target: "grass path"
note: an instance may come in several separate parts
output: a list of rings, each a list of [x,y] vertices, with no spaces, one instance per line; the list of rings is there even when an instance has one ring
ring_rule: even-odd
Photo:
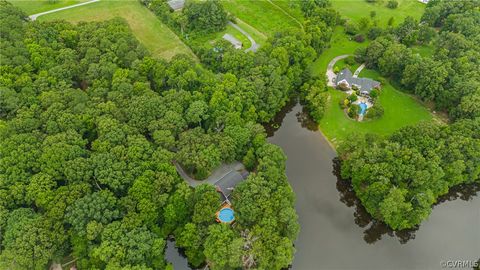
[[[276,32],[289,28],[298,29],[299,27],[297,20],[290,15],[286,15],[282,9],[277,8],[268,1],[266,0],[224,0],[222,3],[227,11],[234,15],[234,16],[262,33],[262,35],[270,37]],[[251,33],[248,29],[245,30]],[[242,28],[244,27],[240,24],[239,24]]]
[[[297,23],[303,31],[303,25],[298,19],[294,17],[286,11],[281,7],[276,4],[270,0],[266,0],[270,3],[275,7],[280,10],[286,15],[296,22],[297,22]]]
[[[59,8],[38,13],[31,15],[28,17],[32,20],[35,20],[40,16],[48,14],[65,10],[78,7],[81,6],[93,3],[100,1],[101,0],[91,0],[89,1],[80,3]]]
[[[54,2],[47,0],[8,0],[8,2],[11,2],[14,6],[18,7],[24,11],[28,15],[30,15],[47,11],[64,7],[77,4],[88,1],[89,0],[59,0]]]
[[[38,18],[41,21],[66,20],[75,23],[82,21],[104,21],[118,16],[124,18],[128,23],[133,33],[142,44],[156,57],[170,60],[174,55],[182,53],[188,54],[195,58],[193,53],[167,26],[160,22],[158,18],[145,7],[141,5],[138,1],[105,1],[103,0],[92,4],[45,15]]]

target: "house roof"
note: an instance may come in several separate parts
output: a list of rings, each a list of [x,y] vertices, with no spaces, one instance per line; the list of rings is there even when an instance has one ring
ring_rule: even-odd
[[[380,86],[380,82],[373,80],[369,78],[363,78],[353,77],[353,76],[352,72],[348,69],[346,68],[341,71],[338,74],[336,78],[336,84],[338,85],[341,81],[345,80],[350,86],[355,85],[360,89],[360,91],[369,93],[372,89]]]
[[[233,191],[234,187],[248,176],[248,172],[242,173],[238,172],[240,171],[233,170],[228,173],[218,180],[215,184],[215,185],[221,189],[224,195],[228,198]]]
[[[223,35],[223,39],[224,39],[230,42],[232,45],[237,46],[242,46],[242,42],[238,40],[238,39],[233,36],[229,34],[225,34]]]
[[[185,0],[171,0],[167,1],[168,5],[174,10],[179,10],[183,8],[185,4]]]

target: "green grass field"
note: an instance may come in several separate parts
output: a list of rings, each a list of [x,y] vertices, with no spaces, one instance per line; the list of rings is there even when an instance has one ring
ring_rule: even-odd
[[[396,9],[386,8],[387,0],[381,1],[377,1],[377,3],[368,3],[364,0],[331,0],[333,8],[337,10],[342,16],[353,20],[358,21],[363,17],[367,17],[370,18],[370,11],[376,11],[375,19],[379,21],[379,26],[383,27],[387,26],[388,21],[390,17],[394,17],[394,25],[401,23],[406,16],[411,16],[419,20],[423,13],[426,5],[416,0],[397,0],[399,4]]]
[[[59,0],[55,1],[43,0],[38,0],[34,1],[30,0],[7,0],[15,6],[19,7],[21,9],[26,13],[30,15],[47,11],[71,5],[77,4],[82,2],[86,2],[88,0]]]
[[[192,36],[189,37],[189,40],[192,44],[197,45],[212,45],[217,41],[221,40],[224,34],[228,33],[229,34],[233,36],[242,42],[244,50],[250,47],[251,43],[246,36],[232,26],[231,25],[227,25],[226,29],[220,32],[216,32],[207,34],[202,33],[202,35]]]
[[[353,72],[361,65],[355,62],[353,65],[349,65],[344,61],[347,59],[342,59],[338,61],[337,61],[334,66],[334,69],[338,67],[338,70],[343,70],[344,68],[348,68]],[[353,59],[353,56],[349,56],[349,58]]]
[[[346,35],[344,31],[343,27],[336,27],[334,30],[331,41],[331,46],[323,52],[320,56],[311,66],[311,70],[312,74],[325,74],[328,64],[334,57],[345,54],[353,54],[356,48],[361,47],[365,47],[369,45],[370,40],[366,39],[363,43],[359,43],[352,40],[350,40],[350,36]]]
[[[255,34],[258,36],[271,36],[276,32],[289,28],[300,28],[300,26],[295,18],[285,14],[283,9],[279,6],[265,0],[224,0],[222,3],[227,11],[231,13],[245,24],[248,24],[252,28],[256,29]],[[247,31],[255,38],[251,31],[244,29]]]
[[[423,105],[410,96],[394,88],[391,84],[388,83],[382,86],[381,94],[379,100],[384,109],[384,115],[379,119],[360,122],[355,121],[348,118],[340,107],[339,102],[344,100],[346,96],[344,92],[331,88],[329,89],[330,97],[329,103],[324,117],[320,122],[319,127],[328,139],[336,146],[347,138],[349,134],[358,134],[373,133],[383,136],[388,135],[405,126],[415,124],[422,121],[431,121],[435,118]],[[380,77],[377,71],[365,69],[360,74],[361,77],[367,77],[377,79]]]
[[[135,0],[121,1],[106,1],[102,1],[83,6],[45,15],[38,18],[41,21],[66,20],[75,23],[82,21],[101,21],[111,19],[118,16],[124,18],[128,23],[133,33],[142,44],[151,52],[153,56],[168,60],[177,54],[183,53],[188,54],[194,57],[194,55],[188,47],[165,25],[152,13],[145,7]]]

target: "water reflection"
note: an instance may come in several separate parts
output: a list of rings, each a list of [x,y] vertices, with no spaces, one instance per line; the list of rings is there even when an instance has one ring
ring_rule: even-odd
[[[340,159],[337,157],[333,159],[333,173],[337,178],[336,188],[339,191],[340,201],[349,207],[353,207],[355,209],[354,216],[354,221],[359,227],[364,228],[364,237],[365,242],[372,244],[382,239],[382,236],[386,234],[397,239],[402,245],[415,238],[415,234],[418,230],[420,226],[410,229],[394,231],[384,223],[373,218],[365,209],[356,195],[350,181],[342,179],[340,175],[340,170],[341,164]],[[466,184],[453,187],[448,193],[440,197],[437,202],[433,207],[447,201],[452,201],[457,199],[461,199],[467,201],[474,198],[480,190],[480,184]]]

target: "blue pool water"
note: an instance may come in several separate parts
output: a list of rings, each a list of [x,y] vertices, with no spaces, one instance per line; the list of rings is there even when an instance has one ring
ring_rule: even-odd
[[[366,111],[367,107],[366,103],[363,103],[363,102],[359,104],[360,108],[360,113],[358,114],[363,115],[364,115]]]
[[[232,209],[228,208],[225,208],[220,210],[218,218],[222,222],[228,223],[233,221],[234,219],[234,211]]]

